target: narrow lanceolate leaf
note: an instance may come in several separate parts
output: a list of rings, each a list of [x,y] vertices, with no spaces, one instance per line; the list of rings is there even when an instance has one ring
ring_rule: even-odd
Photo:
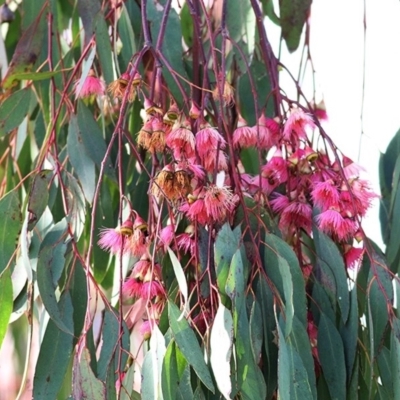
[[[181,317],[182,318],[187,313],[189,309],[188,298],[188,288],[186,278],[183,271],[182,267],[178,259],[171,249],[168,246],[168,251],[174,271],[178,283],[179,289],[180,291],[184,300],[183,311]]]
[[[175,304],[170,301],[168,303],[168,313],[170,325],[176,343],[186,360],[193,368],[200,380],[213,392],[215,391],[211,376],[206,364],[205,363],[201,349],[194,333],[191,329],[185,317],[178,321],[181,312]]]
[[[95,33],[97,45],[97,50],[98,56],[101,66],[104,78],[107,84],[111,83],[114,79],[112,60],[112,52],[110,40],[108,27],[101,12],[99,12],[94,19],[95,29]]]
[[[33,398],[50,399],[56,399],[64,379],[73,351],[73,335],[59,328],[55,323],[53,319],[50,319],[41,345],[38,359],[35,370],[33,394]],[[69,332],[73,332],[73,310],[70,292],[64,292],[61,297],[58,306],[62,323]]]
[[[178,371],[178,365],[176,353],[176,345],[173,339],[169,343],[163,360],[162,371],[162,391],[164,400],[175,400],[178,387],[179,378]]]
[[[85,148],[79,128],[76,115],[72,115],[71,117],[68,131],[67,146],[68,153],[71,164],[74,168],[75,172],[78,177],[87,201],[91,203],[93,199],[96,184],[95,179],[95,165],[92,159],[88,155]]]
[[[72,335],[74,334],[65,323],[62,315],[62,311],[59,307],[56,296],[56,290],[59,279],[65,266],[65,257],[66,245],[65,241],[67,225],[63,219],[50,230],[43,241],[39,252],[37,266],[37,280],[40,294],[44,305],[51,318],[61,330]]]
[[[400,320],[397,318],[393,318],[393,331],[391,336],[390,347],[391,345],[390,353],[390,357],[392,373],[392,377],[394,398],[396,399],[400,398]]]
[[[303,27],[308,17],[312,0],[280,0],[280,19],[282,30],[282,35],[287,45],[289,51],[292,52],[298,48]]]
[[[31,213],[28,224],[28,230],[32,230],[35,225],[42,215],[44,211],[48,204],[49,195],[48,186],[49,181],[52,175],[52,170],[42,170],[37,173],[33,181],[30,193],[29,194],[28,211]]]
[[[20,210],[20,205],[16,191],[11,191],[0,199],[0,219],[1,223],[0,228],[0,276],[9,263],[12,256],[16,248],[18,237],[22,224],[22,218]]]
[[[0,303],[1,307],[0,312],[0,349],[8,327],[10,317],[12,312],[13,306],[13,290],[12,285],[10,268],[7,268],[0,276]]]
[[[346,372],[343,343],[341,337],[335,326],[325,314],[321,314],[321,315],[318,327],[318,353],[324,376],[332,399],[346,399]]]
[[[277,327],[279,340],[278,374],[278,392],[280,400],[311,400],[315,398],[312,393],[308,379],[307,373],[302,360],[297,351],[290,343],[286,342],[285,337],[279,323],[277,323]]]
[[[77,116],[79,129],[81,134],[81,138],[86,152],[94,162],[98,168],[100,168],[107,149],[100,127],[93,117],[92,113],[81,100],[78,103],[78,114]],[[115,174],[111,162],[108,158],[105,162],[104,172],[111,178],[115,178]]]
[[[4,101],[0,104],[0,137],[1,137],[20,125],[27,114],[31,98],[31,94],[32,92],[30,88],[25,88],[14,93],[10,96]]]
[[[74,363],[73,384],[73,395],[74,399],[106,400],[106,390],[103,382],[97,379],[91,369],[90,364],[90,355],[89,350],[85,348],[82,353],[81,358],[75,357]]]
[[[319,259],[323,261],[329,268],[334,277],[336,290],[336,300],[341,311],[341,316],[344,323],[347,322],[350,306],[346,270],[343,259],[335,243],[315,226],[313,228],[313,233],[317,255]]]
[[[141,393],[143,398],[163,400],[162,383],[162,371],[163,359],[166,353],[165,340],[157,325],[155,325],[152,330],[150,341],[150,349],[146,355],[143,365],[142,374],[142,380]]]
[[[210,344],[211,355],[210,360],[211,365],[218,388],[225,399],[230,399],[230,394],[232,390],[231,380],[230,363],[232,353],[233,339],[233,320],[230,311],[220,302],[211,331]]]

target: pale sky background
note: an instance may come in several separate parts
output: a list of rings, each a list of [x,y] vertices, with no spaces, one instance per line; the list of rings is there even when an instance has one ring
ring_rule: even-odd
[[[324,98],[329,118],[329,122],[325,126],[327,133],[331,136],[338,147],[349,157],[367,169],[367,176],[377,193],[379,193],[378,163],[380,152],[385,152],[387,145],[400,127],[400,0],[314,0],[312,5],[311,26],[311,53],[315,67],[318,94]],[[377,200],[362,225],[368,236],[382,246],[378,213],[379,201]],[[282,48],[282,61],[297,75],[299,54],[289,55],[285,45]],[[278,48],[279,29],[272,24],[267,23],[267,31],[276,53]],[[365,49],[365,87],[363,121],[361,116],[364,49]],[[364,48],[364,5],[366,9],[366,40]],[[284,87],[287,81],[281,80]]]

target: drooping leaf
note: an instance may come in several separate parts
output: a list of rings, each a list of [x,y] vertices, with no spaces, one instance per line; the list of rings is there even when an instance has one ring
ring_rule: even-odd
[[[231,371],[230,364],[232,352],[233,340],[233,320],[230,311],[220,302],[213,324],[210,337],[210,350],[211,352],[210,361],[218,389],[224,397],[224,398],[229,400],[232,389],[231,378]]]
[[[168,17],[166,20],[165,30],[162,39],[161,53],[173,70],[186,79],[188,79],[187,74],[184,68],[182,60],[182,47],[175,44],[182,42],[182,32],[178,14],[174,9],[170,8]],[[154,47],[156,45],[161,27],[162,20],[165,12],[167,11],[167,7],[161,9],[156,7],[155,3],[151,2],[147,2],[147,18],[150,23],[152,37]],[[183,99],[181,91],[176,81],[179,81],[180,85],[187,94],[188,88],[186,83],[179,76],[171,74],[170,70],[165,66],[165,62],[164,60],[162,71],[168,85],[168,87],[178,105],[181,105]]]
[[[29,196],[28,207],[28,211],[32,214],[29,219],[28,230],[32,230],[33,228],[41,217],[48,204],[49,194],[48,189],[48,185],[52,174],[52,170],[41,170],[34,178]]]
[[[37,264],[37,281],[42,301],[50,317],[61,330],[73,336],[73,333],[63,320],[62,311],[59,307],[56,296],[56,290],[59,279],[65,266],[66,236],[66,232],[67,228],[65,220],[62,220],[49,231],[45,237],[40,247]]]
[[[214,257],[215,261],[216,273],[218,288],[221,294],[226,294],[225,289],[226,282],[229,271],[230,264],[233,256],[239,247],[241,238],[241,234],[239,226],[233,230],[230,227],[228,223],[225,223],[221,228],[218,233],[215,243]]]
[[[83,144],[86,151],[89,156],[95,163],[98,168],[100,168],[106,153],[107,148],[98,123],[94,120],[93,115],[83,102],[79,100],[78,105],[78,126],[80,131]],[[115,173],[111,162],[108,158],[105,162],[105,166],[104,171],[107,176],[113,179],[115,178]]]
[[[295,348],[291,344],[286,342],[285,337],[279,323],[277,323],[277,327],[279,340],[278,376],[278,394],[280,399],[285,400],[289,400],[296,399],[300,400],[305,399],[312,399],[314,398],[308,381],[307,372],[304,366],[303,362]]]
[[[73,393],[74,399],[106,400],[106,390],[103,382],[96,378],[90,366],[90,354],[87,348],[83,349],[81,358],[75,357],[74,363],[73,386]]]
[[[20,209],[20,205],[16,191],[11,191],[0,199],[0,218],[1,222],[0,231],[0,275],[1,275],[9,263],[17,245],[18,236],[20,232],[22,224],[22,218]]]
[[[28,112],[29,107],[31,99],[32,92],[30,88],[24,88],[12,94],[3,101],[0,105],[0,138],[12,130],[20,125]]]
[[[318,327],[318,353],[324,376],[332,399],[342,399],[346,398],[346,372],[343,343],[341,337],[335,326],[325,314],[321,314],[321,315]]]
[[[178,369],[176,353],[176,348],[175,341],[171,340],[166,350],[165,356],[163,360],[162,373],[162,391],[164,400],[174,400],[176,397],[176,393],[178,386],[179,378],[178,373]]]
[[[50,398],[55,399],[60,389],[73,352],[73,333],[74,329],[73,322],[73,307],[70,293],[67,291],[62,294],[57,308],[59,311],[59,318],[66,329],[60,329],[53,319],[49,320],[43,340],[41,344],[38,360],[36,366],[33,385],[33,398]]]
[[[46,7],[43,0],[41,0],[35,3],[36,8],[27,11],[27,17],[24,18],[24,30],[14,51],[13,56],[6,74],[2,82],[2,87],[5,89],[9,89],[18,84],[18,80],[16,77],[22,72],[30,72],[35,64],[42,50],[44,37],[46,29]],[[29,26],[25,25],[29,22]]]
[[[182,295],[184,301],[183,308],[182,316],[181,317],[189,311],[188,294],[188,287],[185,275],[184,274],[182,267],[178,259],[172,250],[168,247],[168,253],[170,257],[174,272],[178,283],[179,289]]]
[[[90,203],[92,202],[95,190],[95,165],[92,159],[87,154],[78,125],[77,117],[73,114],[70,118],[68,133],[67,144],[69,159],[79,179],[87,201]]]
[[[150,349],[146,354],[142,371],[142,380],[141,393],[143,398],[152,398],[157,399],[162,398],[162,373],[163,359],[166,353],[165,340],[157,325],[155,325],[152,330],[150,341]]]
[[[105,80],[108,85],[114,80],[114,76],[112,62],[112,52],[109,34],[108,31],[108,27],[101,12],[98,12],[95,16],[93,22],[95,26],[96,47],[103,75]]]
[[[393,379],[392,377],[394,398],[399,398],[400,394],[400,320],[397,318],[393,318],[393,333],[391,336],[390,344],[391,348],[390,355],[392,373]]]
[[[298,48],[302,31],[309,14],[312,0],[279,0],[280,8],[280,19],[282,30],[282,35],[290,52],[294,52]]]
[[[325,264],[320,263],[322,267],[328,266],[332,275],[333,273],[334,278],[336,293],[335,297],[341,311],[341,315],[343,322],[347,321],[350,306],[346,270],[344,263],[343,258],[334,242],[326,235],[315,226],[313,227],[313,236],[315,241],[315,245],[318,258]],[[328,274],[329,270],[325,269],[325,270]]]
[[[136,52],[135,39],[134,33],[126,6],[123,4],[121,9],[121,13],[119,18],[117,27],[120,37],[122,43],[122,47],[120,55],[121,60],[120,65],[121,71],[125,71],[128,67],[129,63]]]
[[[1,306],[0,317],[0,349],[7,330],[10,318],[13,308],[13,287],[12,285],[10,268],[7,268],[0,276],[0,302]]]
[[[168,303],[168,315],[171,329],[176,343],[186,360],[193,368],[200,380],[213,392],[215,391],[211,376],[203,357],[203,355],[195,335],[185,318],[179,319],[181,312],[175,304],[170,301]]]

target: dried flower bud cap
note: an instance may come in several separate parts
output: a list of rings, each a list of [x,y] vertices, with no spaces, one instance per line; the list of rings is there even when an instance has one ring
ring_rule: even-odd
[[[146,114],[148,114],[148,115],[156,113],[157,114],[161,114],[162,116],[162,110],[158,107],[157,107],[155,103],[146,97],[145,96],[144,102],[144,106]]]
[[[172,102],[165,116],[168,120],[172,121],[176,121],[178,119],[180,112],[175,102]]]
[[[123,223],[119,229],[119,232],[123,235],[127,236],[131,236],[133,232],[133,224],[131,220],[129,219]]]
[[[318,157],[318,152],[317,152],[313,149],[311,147],[307,146],[305,149],[305,156],[307,160],[311,162],[315,161]]]
[[[197,119],[199,118],[201,114],[200,110],[196,104],[192,101],[191,106],[189,113],[189,117],[193,119]]]
[[[135,86],[138,86],[140,84],[142,79],[141,75],[140,75],[137,71],[134,75],[132,84]]]
[[[130,77],[128,73],[127,72],[123,72],[125,73],[122,73],[119,79],[120,83],[124,83],[126,85],[128,84]]]
[[[185,233],[186,233],[191,236],[193,236],[195,232],[195,228],[193,224],[188,225],[185,229]],[[190,194],[188,197],[191,196]]]
[[[239,114],[238,119],[237,128],[239,128],[244,127],[248,125],[247,121]]]
[[[193,204],[197,199],[197,197],[191,194],[188,194],[187,196],[187,200],[188,204]]]
[[[148,226],[147,222],[142,218],[140,216],[136,216],[136,217],[133,224],[133,229],[137,229],[142,231],[146,231],[148,227]]]

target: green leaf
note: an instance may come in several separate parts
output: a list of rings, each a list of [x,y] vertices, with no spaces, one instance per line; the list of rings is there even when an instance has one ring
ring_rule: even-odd
[[[239,79],[238,92],[239,96],[240,108],[242,115],[251,127],[257,123],[256,112],[256,106],[255,99],[259,99],[257,112],[260,116],[260,110],[266,108],[266,112],[267,116],[272,117],[274,112],[274,106],[272,100],[269,100],[271,90],[271,86],[267,70],[265,64],[254,58],[251,64],[249,73],[244,73]],[[253,78],[256,94],[252,93],[249,75]],[[261,99],[266,102],[268,103],[260,103]]]
[[[273,0],[261,0],[262,6],[262,7],[264,14],[268,16],[272,22],[273,22],[277,25],[280,25],[280,20],[276,13],[275,12],[274,7]]]
[[[96,378],[90,366],[90,354],[87,348],[83,349],[83,350],[80,362],[78,357],[76,357],[74,362],[73,387],[73,395],[74,399],[106,400],[106,390],[103,382],[102,382]]]
[[[214,375],[217,386],[224,398],[229,400],[232,389],[231,378],[231,370],[230,366],[233,342],[233,320],[230,312],[220,301],[213,324],[210,337],[210,352],[211,350],[210,362]]]
[[[105,311],[103,324],[102,329],[102,346],[98,363],[97,372],[97,376],[100,380],[105,381],[107,375],[107,371],[112,362],[112,361],[117,349],[117,345],[120,337],[119,330],[119,323],[117,318],[118,314],[107,309]]]
[[[355,284],[350,294],[350,308],[349,317],[345,325],[340,328],[340,333],[343,341],[345,358],[347,375],[348,383],[352,376],[357,347],[358,333],[359,324],[358,309],[357,292],[357,288]]]
[[[182,7],[181,10],[180,14],[180,18],[182,33],[183,38],[186,44],[189,48],[192,47],[193,43],[193,20],[187,3],[185,2]]]
[[[152,330],[150,341],[150,349],[146,354],[143,364],[142,373],[142,377],[141,394],[144,399],[159,399],[162,395],[162,370],[163,360],[166,351],[165,340],[157,325],[155,325]]]
[[[102,135],[101,129],[96,121],[95,121],[91,112],[82,101],[78,101],[78,125],[84,147],[90,158],[94,161],[98,168],[100,168],[106,153],[107,147]],[[111,161],[106,158],[104,171],[107,176],[115,180],[115,173]]]
[[[291,344],[286,342],[284,335],[279,323],[277,323],[277,327],[279,340],[278,376],[278,397],[283,400],[290,400],[294,399],[301,400],[314,399],[308,380],[307,373],[302,360],[295,348]]]
[[[20,205],[16,191],[11,191],[0,199],[0,218],[1,222],[0,233],[0,276],[8,265],[12,256],[13,256],[22,224],[22,218],[20,209]]]
[[[42,301],[50,317],[56,324],[58,328],[69,334],[73,335],[73,333],[63,320],[62,311],[59,307],[56,297],[56,288],[60,277],[65,266],[65,257],[66,245],[65,241],[67,226],[64,218],[52,228],[47,234],[40,247],[37,265],[37,281]]]
[[[329,272],[325,267],[326,265],[330,270],[334,277],[336,292],[336,299],[341,311],[341,316],[344,323],[347,321],[350,306],[346,270],[342,256],[334,242],[326,235],[315,226],[313,228],[313,233],[317,255],[318,259],[323,261],[325,264],[320,263],[321,268],[325,268],[325,273]]]
[[[121,70],[124,71],[128,68],[129,63],[136,52],[135,39],[134,33],[126,6],[122,3],[120,18],[119,16],[117,28],[122,43],[122,47],[120,55],[121,60],[120,65]]]
[[[332,400],[346,399],[346,370],[343,343],[341,337],[335,326],[325,314],[321,314],[321,315],[318,327],[318,353],[324,376],[330,392]]]
[[[48,184],[52,176],[52,170],[42,170],[38,173],[37,173],[33,181],[31,189],[29,195],[28,207],[28,211],[32,214],[29,219],[28,226],[28,230],[32,230],[33,228],[41,217],[48,204],[49,194]]]
[[[290,52],[294,52],[298,48],[302,31],[309,14],[312,0],[280,0],[280,18],[282,30],[282,35]]]
[[[367,293],[368,311],[367,325],[370,333],[371,348],[372,356],[375,357],[379,350],[384,332],[389,321],[388,307],[393,304],[394,299],[392,282],[390,274],[385,264],[384,258],[373,251],[368,281],[368,287],[369,289]]]
[[[28,112],[29,107],[31,99],[32,92],[30,88],[26,88],[15,92],[8,97],[1,103],[0,108],[0,138],[12,130],[20,125],[24,119]]]
[[[232,258],[240,245],[241,237],[241,233],[239,225],[235,230],[231,229],[228,223],[227,223],[222,226],[217,235],[214,248],[214,256],[218,289],[224,295],[226,294],[225,287]]]
[[[254,359],[251,342],[250,329],[247,313],[245,299],[245,281],[247,281],[247,275],[243,263],[240,249],[238,249],[234,255],[231,264],[226,285],[226,289],[227,295],[232,299],[232,309],[234,325],[234,336],[236,359],[237,368],[236,369],[238,388],[243,399],[264,399],[266,396],[266,385],[262,374]]]
[[[391,362],[391,352],[387,347],[383,346],[377,358],[379,369],[380,374],[379,374],[382,384],[387,391],[389,395],[387,398],[394,398],[393,385],[392,367]]]
[[[33,385],[33,397],[44,399],[56,399],[63,382],[73,351],[73,341],[74,337],[65,331],[73,332],[73,310],[70,292],[64,292],[61,297],[57,308],[59,309],[59,316],[66,329],[60,329],[52,318],[49,321],[40,348],[39,356],[36,366]]]
[[[302,362],[304,368],[306,372],[306,376],[304,378],[307,382],[307,387],[309,387],[312,394],[312,398],[316,399],[317,397],[316,385],[315,370],[314,361],[312,355],[310,341],[307,331],[303,324],[297,319],[299,318],[294,317],[293,322],[293,328],[290,335],[287,339],[287,343],[291,346],[292,350],[295,350],[297,354],[300,358]],[[296,383],[293,384],[296,386]]]
[[[113,67],[112,62],[112,52],[109,34],[108,31],[108,27],[101,12],[99,12],[94,18],[95,31],[96,43],[96,48],[102,71],[105,80],[107,84],[110,84],[114,79]]]
[[[176,343],[186,360],[193,368],[197,375],[207,388],[214,392],[215,390],[209,371],[204,361],[203,355],[195,335],[185,318],[178,321],[181,313],[178,307],[172,302],[168,300],[168,313],[170,325]]]
[[[391,336],[390,343],[390,356],[392,373],[393,379],[392,378],[394,397],[395,399],[400,398],[400,320],[397,318],[393,318],[393,332]]]
[[[79,129],[78,125],[77,116],[71,115],[68,131],[67,146],[69,159],[78,177],[87,201],[91,203],[93,199],[96,184],[95,179],[95,165],[92,159],[88,156],[82,138],[82,134]]]
[[[255,16],[249,0],[231,0],[227,9],[226,24],[229,34],[231,40],[237,43],[246,43],[243,49],[246,56],[252,55],[254,49],[255,29]]]
[[[11,277],[11,269],[7,268],[0,276],[0,302],[1,306],[0,317],[0,349],[7,330],[13,308],[13,289]]]
[[[162,54],[175,72],[187,79],[188,77],[182,61],[182,47],[177,45],[182,43],[182,32],[179,17],[176,11],[171,8],[167,19],[161,49],[160,48]],[[160,10],[156,6],[154,2],[147,2],[147,18],[151,28],[151,34],[153,41],[153,45],[156,46],[165,9]],[[181,84],[187,94],[189,90],[188,86],[178,75],[172,75],[168,68],[163,64],[162,71],[163,75],[167,83],[167,86],[171,92],[176,102],[181,106],[183,98],[181,91],[175,80],[176,78]]]
[[[170,257],[171,261],[178,285],[184,301],[183,308],[182,317],[187,312],[189,311],[188,294],[188,287],[185,275],[184,274],[181,264],[176,256],[170,248],[168,246],[168,253]]]
[[[87,291],[87,285],[86,276],[83,267],[79,261],[76,261],[72,274],[71,280],[71,284],[70,289],[74,312],[73,311],[74,329],[74,333],[76,338],[80,337],[83,328],[86,315],[87,299],[88,294]]]
[[[19,80],[24,81],[22,80],[38,81],[43,80],[47,80],[51,78],[65,73],[71,70],[71,68],[67,68],[69,69],[65,69],[54,71],[32,72],[26,72],[16,73],[12,75],[13,79]]]
[[[176,348],[175,341],[171,340],[167,348],[163,361],[161,382],[162,384],[162,391],[164,400],[176,400],[176,392],[178,387],[178,383],[179,379],[176,352]]]
[[[399,253],[400,245],[400,229],[399,225],[393,221],[398,221],[400,217],[400,184],[396,190],[392,193],[393,205],[392,209],[390,210],[389,219],[390,233],[386,252],[389,265],[393,264],[396,258]],[[400,156],[398,159],[400,161]],[[400,168],[400,162],[399,163]]]
[[[37,60],[43,48],[43,41],[47,26],[45,16],[47,12],[38,12],[47,8],[43,7],[45,1],[41,0],[36,2],[35,1],[34,10],[30,9],[26,10],[23,20],[24,20],[24,30],[22,34],[18,39],[18,43],[15,49],[5,77],[2,82],[3,89],[9,89],[18,84],[18,80],[15,76],[19,75],[22,72],[26,72],[31,71]],[[29,22],[29,26],[25,25]]]
[[[301,322],[306,326],[306,299],[303,275],[301,271],[297,257],[290,246],[276,235],[266,233],[265,238],[266,246],[263,247],[264,255],[264,267],[267,274],[274,284],[279,292],[280,296],[285,299],[286,312],[289,319],[289,323],[285,329],[290,330],[290,320],[294,313]],[[291,332],[287,331],[286,335]],[[289,265],[289,271],[287,268]]]

